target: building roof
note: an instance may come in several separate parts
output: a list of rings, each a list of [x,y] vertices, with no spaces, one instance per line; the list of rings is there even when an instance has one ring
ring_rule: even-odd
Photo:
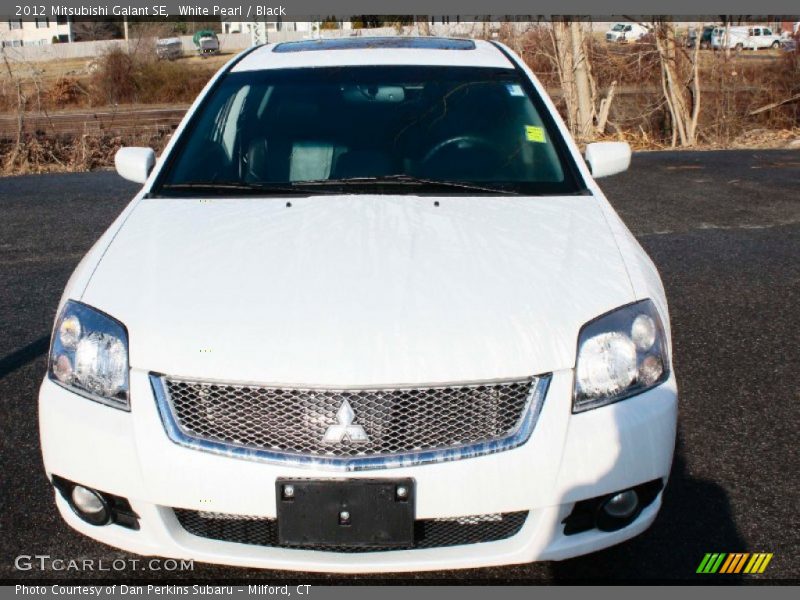
[[[265,45],[251,52],[234,67],[233,72],[306,67],[385,65],[471,66],[476,67],[514,68],[512,64],[497,47],[486,41],[428,37],[390,37],[378,38],[361,37],[299,41]]]

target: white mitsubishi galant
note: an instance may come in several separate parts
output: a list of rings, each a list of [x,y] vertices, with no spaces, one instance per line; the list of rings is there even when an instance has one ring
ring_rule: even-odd
[[[256,567],[339,572],[432,570],[562,559],[608,547],[643,532],[656,518],[672,459],[678,414],[667,305],[657,270],[601,193],[594,179],[626,170],[631,152],[625,143],[590,143],[583,159],[539,82],[521,60],[500,43],[433,38],[353,39],[283,43],[250,49],[227,64],[200,95],[158,161],[150,149],[124,148],[115,156],[118,172],[144,187],[81,262],[66,287],[54,326],[48,372],[39,394],[41,445],[58,508],[71,527],[100,541],[135,553]]]

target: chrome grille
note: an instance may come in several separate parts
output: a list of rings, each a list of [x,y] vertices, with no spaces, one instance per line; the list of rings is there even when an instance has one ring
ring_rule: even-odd
[[[251,459],[258,452],[307,458],[311,463],[334,459],[352,462],[361,458],[416,455],[423,453],[463,453],[459,456],[437,457],[430,460],[446,460],[502,450],[525,441],[521,439],[506,447],[502,442],[523,433],[527,437],[538,413],[549,378],[534,377],[515,381],[424,387],[360,389],[306,389],[189,381],[155,375],[151,377],[169,435],[178,443],[209,442],[202,449],[227,452],[238,450]],[[349,425],[363,430],[367,437],[343,435],[324,441],[330,428]],[[346,405],[352,410],[350,417],[341,413]]]

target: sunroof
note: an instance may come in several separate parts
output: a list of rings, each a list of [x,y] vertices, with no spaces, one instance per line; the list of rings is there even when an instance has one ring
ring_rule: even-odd
[[[429,37],[360,37],[358,38],[345,38],[310,40],[280,43],[274,47],[273,52],[280,53],[328,50],[364,49],[426,49],[449,50],[475,50],[475,44],[472,40]]]

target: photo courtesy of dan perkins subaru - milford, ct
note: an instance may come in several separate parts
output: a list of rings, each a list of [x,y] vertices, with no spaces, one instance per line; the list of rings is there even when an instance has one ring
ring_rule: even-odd
[[[149,148],[121,148],[114,159],[120,175],[144,186],[75,269],[58,308],[39,406],[42,453],[58,509],[69,525],[87,536],[134,553],[250,567],[337,572],[389,572],[476,567],[564,559],[614,545],[644,532],[656,518],[673,459],[678,405],[666,298],[657,270],[607,201],[595,180],[626,170],[632,157],[627,143],[589,143],[583,157],[542,86],[521,59],[501,43],[428,37],[315,40],[265,45],[246,51],[226,64],[200,94],[159,159]]]

